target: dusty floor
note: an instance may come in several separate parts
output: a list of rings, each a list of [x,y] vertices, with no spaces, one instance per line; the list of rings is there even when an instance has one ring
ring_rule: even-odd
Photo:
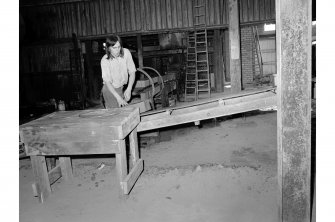
[[[228,221],[241,222],[249,221],[261,222],[276,221],[277,215],[276,193],[277,189],[276,164],[276,112],[267,112],[256,115],[238,116],[219,120],[215,123],[211,121],[205,122],[202,127],[195,126],[191,124],[162,131],[160,136],[166,141],[154,144],[141,149],[141,156],[145,162],[145,169],[128,198],[121,201],[118,197],[114,157],[73,159],[74,179],[71,183],[66,183],[61,179],[53,185],[54,192],[44,204],[39,204],[33,194],[31,185],[33,181],[30,159],[20,160],[20,222],[87,221],[143,221],[147,222],[166,221]],[[99,169],[103,162],[104,167]]]

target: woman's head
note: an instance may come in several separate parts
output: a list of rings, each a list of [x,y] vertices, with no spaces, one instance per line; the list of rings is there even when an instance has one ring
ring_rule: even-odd
[[[123,57],[124,54],[122,46],[122,42],[120,37],[116,35],[111,35],[110,37],[106,38],[106,49],[107,59],[118,57],[118,56]]]

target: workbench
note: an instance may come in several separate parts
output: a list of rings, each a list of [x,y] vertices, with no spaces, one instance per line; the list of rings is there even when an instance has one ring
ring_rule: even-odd
[[[51,184],[61,176],[65,181],[69,180],[73,177],[71,160],[71,156],[78,155],[115,154],[116,158],[116,167],[120,188],[120,195],[128,194],[134,185],[143,170],[143,160],[139,158],[139,154],[137,138],[137,126],[140,121],[139,108],[134,108],[126,107],[124,108],[69,111],[62,111],[53,113],[20,126],[20,136],[25,148],[26,154],[30,156],[35,183],[34,182],[35,191],[41,203],[46,199],[52,191]],[[46,157],[58,157],[59,163],[53,168],[48,170],[46,162]],[[126,150],[126,142],[129,138],[129,149],[130,155],[129,170],[128,174],[128,160]]]

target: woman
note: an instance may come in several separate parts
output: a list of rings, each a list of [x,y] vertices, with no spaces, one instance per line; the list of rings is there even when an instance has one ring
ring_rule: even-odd
[[[105,47],[106,45],[106,54],[102,57],[101,61],[101,65],[103,84],[102,93],[105,103],[105,108],[114,108],[126,106],[131,97],[131,93],[135,78],[136,68],[129,50],[122,47],[122,43],[120,37],[116,35],[113,35],[106,39]],[[127,89],[123,92],[123,85],[127,85]]]

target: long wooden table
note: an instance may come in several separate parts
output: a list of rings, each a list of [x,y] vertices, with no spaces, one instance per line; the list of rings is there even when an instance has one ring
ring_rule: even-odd
[[[20,136],[25,146],[26,154],[31,157],[32,168],[34,175],[36,192],[41,203],[51,192],[51,184],[60,177],[54,175],[60,175],[66,180],[70,180],[73,176],[72,171],[71,156],[75,155],[116,154],[116,167],[120,184],[120,192],[128,195],[143,170],[143,160],[139,158],[139,154],[137,138],[137,126],[140,122],[139,109],[135,108],[125,107],[126,108],[71,111],[66,111],[56,112],[20,126]],[[48,171],[45,156],[58,157],[60,163]],[[131,169],[129,173],[127,167],[126,141],[127,136],[129,138],[130,162]]]

